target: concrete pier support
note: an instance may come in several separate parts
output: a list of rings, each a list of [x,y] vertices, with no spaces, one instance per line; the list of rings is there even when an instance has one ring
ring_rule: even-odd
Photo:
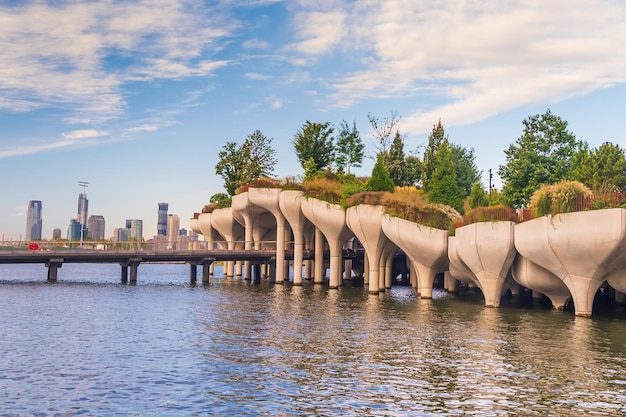
[[[432,291],[434,279],[437,273],[445,271],[448,267],[448,232],[419,224],[385,214],[382,218],[381,225],[383,232],[393,243],[403,250],[411,262],[418,275],[416,285],[419,281],[419,291],[421,298],[432,298]]]
[[[190,283],[191,285],[195,285],[197,281],[197,268],[198,264],[191,263],[190,266]]]
[[[58,270],[58,269],[62,267],[63,259],[58,258],[60,259],[52,259],[44,265],[48,268],[47,277],[47,281],[50,282],[57,282]]]
[[[313,198],[302,200],[301,206],[304,216],[320,230],[324,235],[328,243],[330,254],[330,270],[329,287],[334,290],[341,285],[342,273],[342,249],[343,245],[352,235],[346,224],[346,213],[341,206],[329,203]],[[319,267],[317,254],[318,248],[318,236],[316,231],[316,275],[315,280],[318,282],[317,272]]]
[[[132,286],[137,284],[138,272],[138,268],[141,261],[140,259],[131,259],[129,262],[130,271],[129,282]]]
[[[499,307],[504,284],[510,271],[511,266],[517,253],[514,244],[514,223],[507,221],[501,222],[487,222],[470,224],[456,229],[457,254],[463,262],[474,274],[483,293],[485,300],[485,305],[489,307]]]
[[[287,276],[287,271],[285,267],[285,225],[286,221],[284,216],[279,207],[279,196],[282,191],[278,188],[254,188],[250,187],[248,191],[248,198],[253,205],[263,208],[274,216],[276,224],[276,256],[275,283],[282,284]]]
[[[383,207],[379,205],[371,205],[364,204],[352,207],[346,209],[346,222],[349,228],[359,240],[363,246],[368,257],[369,263],[369,275],[368,290],[370,294],[376,294],[385,288],[384,281],[384,269],[381,274],[381,266],[384,268],[384,263],[386,259],[383,254],[387,246],[392,244],[382,231],[381,220],[384,213]]]
[[[444,288],[447,292],[451,293],[455,293],[457,292],[458,284],[458,280],[455,279],[449,271],[445,271],[444,276]]]
[[[549,271],[532,262],[527,258],[518,254],[514,262],[511,270],[513,279],[521,285],[532,290],[532,295],[533,301],[543,301],[543,294],[549,298],[555,310],[563,310],[566,302],[571,296],[570,292],[565,284],[556,275]]]
[[[294,257],[293,264],[294,268],[293,285],[302,285],[303,277],[302,268],[305,243],[305,233],[307,228],[311,227],[309,222],[304,215],[301,208],[301,203],[305,198],[303,192],[292,190],[283,190],[279,196],[279,205],[280,209],[291,228],[294,238]]]
[[[128,282],[128,264],[121,264],[121,276],[120,280],[121,284],[127,284]]]
[[[604,282],[626,267],[626,209],[605,209],[561,214],[534,219],[517,225],[515,235],[515,245],[520,254],[557,276],[569,290],[573,298],[576,316],[590,317],[592,313],[593,303],[596,292]]]
[[[205,285],[209,284],[210,280],[210,277],[212,274],[213,261],[203,261],[202,266],[202,284]]]
[[[225,249],[231,250],[235,249],[236,243],[240,242],[244,235],[244,227],[235,219],[238,217],[244,222],[243,218],[231,208],[216,209],[210,215],[211,225],[224,239],[227,243],[227,248]],[[224,263],[224,275],[228,277],[234,277],[234,264],[231,260]],[[200,216],[200,225],[202,228],[202,216]]]

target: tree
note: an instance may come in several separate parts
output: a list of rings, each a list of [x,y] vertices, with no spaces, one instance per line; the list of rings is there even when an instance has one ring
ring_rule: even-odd
[[[379,155],[375,164],[373,168],[372,174],[366,185],[366,191],[386,191],[393,192],[395,189],[394,184],[385,168],[383,163],[382,156]]]
[[[446,138],[439,147],[437,154],[436,167],[434,172],[430,181],[430,189],[427,195],[427,200],[432,203],[439,203],[448,205],[460,211],[462,207],[462,201],[456,178],[456,173],[452,161],[452,154],[451,147]]]
[[[398,130],[396,132],[394,139],[389,150],[389,154],[384,163],[391,179],[396,186],[405,186],[407,183],[407,178],[404,148],[404,142]]]
[[[464,199],[469,195],[473,184],[480,180],[480,172],[475,163],[474,149],[469,149],[457,144],[451,144],[452,161],[456,174],[456,180],[461,194],[461,198]]]
[[[417,187],[421,180],[422,170],[422,163],[418,157],[409,155],[405,158],[406,180],[406,185],[414,186]]]
[[[390,145],[390,139],[394,132],[397,132],[397,128],[400,118],[395,111],[391,111],[389,117],[379,118],[368,112],[368,119],[373,129],[373,135],[377,142],[376,147],[378,151],[376,156],[381,156],[384,165]]]
[[[623,149],[618,145],[607,142],[590,152],[586,141],[578,150],[573,158],[572,169],[572,179],[583,183],[595,191],[626,191],[626,158]]]
[[[470,209],[483,206],[489,206],[490,202],[488,195],[483,188],[482,183],[477,182],[472,185],[467,202]]]
[[[498,173],[504,181],[502,192],[507,203],[514,206],[519,206],[527,204],[534,191],[544,184],[553,184],[561,180],[566,179],[570,171],[572,157],[576,150],[578,143],[573,133],[567,131],[567,122],[552,114],[548,108],[546,114],[530,116],[523,121],[524,129],[522,136],[505,151],[507,164],[499,166]]]
[[[435,171],[437,162],[437,153],[440,146],[446,138],[444,129],[440,119],[437,124],[432,126],[433,128],[428,138],[428,144],[424,152],[422,167],[422,184],[425,191],[428,191],[430,187],[430,181]]]
[[[329,122],[321,123],[313,123],[307,120],[305,123],[295,135],[292,141],[297,157],[303,169],[307,169],[307,161],[313,160],[315,173],[316,173],[330,166],[334,156],[334,147],[332,134],[334,129],[331,127]],[[308,167],[310,172],[311,168],[310,162]]]
[[[355,167],[360,167],[364,156],[364,146],[355,122],[353,122],[352,128],[349,127],[347,122],[345,120],[341,122],[336,144],[335,157],[335,162],[337,170],[350,175],[350,169],[353,165]]]
[[[272,139],[268,139],[257,129],[253,134],[248,135],[241,146],[234,142],[227,142],[218,154],[219,160],[215,167],[216,174],[222,177],[225,182],[224,186],[230,196],[234,195],[236,189],[256,179],[266,176],[270,177],[277,162],[275,155],[275,151],[271,146]]]

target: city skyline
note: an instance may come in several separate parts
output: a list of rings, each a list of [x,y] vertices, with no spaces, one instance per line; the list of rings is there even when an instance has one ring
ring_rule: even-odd
[[[625,146],[620,119],[626,104],[626,51],[623,46],[626,4],[608,0],[516,1],[486,4],[454,0],[445,3],[388,1],[382,2],[245,0],[240,2],[165,1],[157,7],[147,0],[111,2],[55,1],[8,2],[0,6],[0,36],[10,40],[0,52],[0,121],[0,176],[11,179],[1,184],[0,234],[9,241],[24,235],[29,200],[44,201],[43,237],[50,237],[55,227],[63,230],[75,211],[76,181],[89,181],[90,206],[107,219],[108,235],[128,218],[144,219],[144,237],[157,235],[157,203],[165,200],[186,229],[194,212],[199,212],[213,194],[224,191],[223,180],[214,174],[219,152],[226,142],[240,142],[256,129],[272,140],[278,161],[274,173],[277,178],[302,174],[290,141],[305,121],[356,124],[367,148],[363,167],[352,170],[358,176],[370,176],[375,146],[367,116],[388,117],[392,111],[401,116],[399,127],[405,139],[405,152],[422,156],[430,129],[440,118],[451,141],[474,150],[485,187],[489,168],[493,170],[495,187],[502,187],[497,168],[505,162],[504,150],[521,136],[523,119],[547,110],[569,122],[569,129],[593,148],[607,141]]]

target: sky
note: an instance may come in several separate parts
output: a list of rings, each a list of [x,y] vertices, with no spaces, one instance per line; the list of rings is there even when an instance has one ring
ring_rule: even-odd
[[[356,124],[368,151],[362,167],[351,170],[358,175],[370,176],[376,148],[367,114],[382,118],[399,115],[399,130],[405,139],[405,151],[421,157],[431,128],[441,119],[450,141],[473,150],[486,187],[490,168],[497,188],[502,186],[496,170],[506,162],[504,151],[521,136],[524,118],[550,111],[568,122],[570,131],[594,148],[607,141],[626,146],[623,121],[626,114],[626,2],[619,0],[505,0],[494,2],[478,0],[368,0],[352,1],[330,0],[196,0],[0,1],[0,239],[21,240],[25,235],[28,200],[43,201],[43,238],[50,239],[54,228],[61,228],[64,237],[71,218],[76,218],[80,181],[88,182],[89,214],[105,216],[107,238],[128,219],[143,219],[145,239],[156,234],[158,202],[169,202],[169,213],[181,216],[181,227],[188,228],[193,212],[199,212],[213,194],[224,191],[222,179],[215,174],[218,153],[227,142],[241,142],[256,129],[272,140],[278,161],[273,174],[279,178],[303,174],[293,150],[292,137],[306,121]]]

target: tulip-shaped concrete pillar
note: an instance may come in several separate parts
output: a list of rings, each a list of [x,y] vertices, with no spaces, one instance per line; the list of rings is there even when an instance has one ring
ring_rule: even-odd
[[[282,213],[279,206],[279,195],[281,190],[277,188],[249,188],[249,198],[251,203],[255,205],[263,208],[270,212],[274,215],[276,223],[276,284],[282,284],[286,276],[285,261],[285,218]]]
[[[517,225],[515,236],[515,245],[520,254],[559,277],[567,287],[572,295],[576,316],[591,316],[595,294],[604,281],[626,266],[626,209],[607,209],[590,211],[568,213],[534,219]]]
[[[258,228],[258,221],[261,213],[265,212],[265,209],[261,208],[250,203],[248,191],[234,196],[233,195],[231,206],[234,211],[241,215],[244,221],[244,250],[253,250],[254,230],[255,224]],[[251,279],[252,272],[251,263],[250,261],[244,261],[244,279]]]
[[[524,287],[533,290],[533,294],[536,291],[547,296],[551,300],[554,310],[562,310],[571,295],[566,285],[553,273],[532,262],[527,258],[518,254],[512,266],[512,276],[515,281]]]
[[[485,305],[489,307],[499,307],[503,287],[516,254],[514,243],[514,223],[506,221],[507,222],[483,222],[470,224],[456,229],[457,253],[461,259],[473,273],[476,277],[479,283],[485,299]]]
[[[215,244],[223,241],[222,237],[220,236],[218,231],[212,226],[211,221],[211,213],[203,213],[198,216],[197,223],[198,233],[201,233],[207,243],[207,247],[210,251],[213,249]],[[203,268],[207,267],[209,268],[208,272],[203,270],[203,283],[207,283],[209,276],[213,275],[214,269],[214,262],[207,265],[203,265]]]
[[[211,226],[223,236],[227,243],[227,250],[234,250],[237,242],[240,241],[244,234],[244,228],[239,222],[235,220],[234,213],[231,207],[214,210],[211,214]],[[230,277],[234,276],[234,262],[227,262],[226,275]]]
[[[435,275],[446,270],[448,266],[448,231],[436,229],[385,214],[382,218],[382,230],[389,239],[405,252],[411,261],[419,276],[419,291],[421,298],[432,298],[432,288]]]
[[[330,277],[329,284],[330,288],[337,288],[341,285],[342,273],[342,246],[352,235],[346,224],[346,212],[338,205],[329,203],[313,198],[302,200],[301,207],[302,211],[305,217],[319,229],[324,235],[328,243],[330,252]],[[318,257],[316,253],[315,268],[317,273],[318,267]],[[316,252],[318,251],[317,237],[316,235]],[[317,283],[318,278],[316,273],[315,279]]]
[[[294,237],[294,256],[293,267],[294,271],[293,282],[294,285],[302,285],[303,279],[302,270],[305,236],[305,231],[308,221],[302,212],[301,203],[305,198],[302,192],[294,190],[283,190],[279,196],[279,206],[281,211],[292,229]]]
[[[471,269],[470,270],[460,257],[457,250],[458,244],[455,236],[448,236],[448,249],[449,271],[453,278],[467,284],[478,285],[478,281]]]
[[[362,204],[350,208],[346,210],[346,221],[348,226],[359,240],[366,251],[369,262],[369,279],[368,288],[370,294],[377,294],[382,288],[384,291],[384,281],[382,286],[380,282],[380,271],[382,254],[391,243],[382,231],[381,220],[384,213],[382,205],[372,205]]]

